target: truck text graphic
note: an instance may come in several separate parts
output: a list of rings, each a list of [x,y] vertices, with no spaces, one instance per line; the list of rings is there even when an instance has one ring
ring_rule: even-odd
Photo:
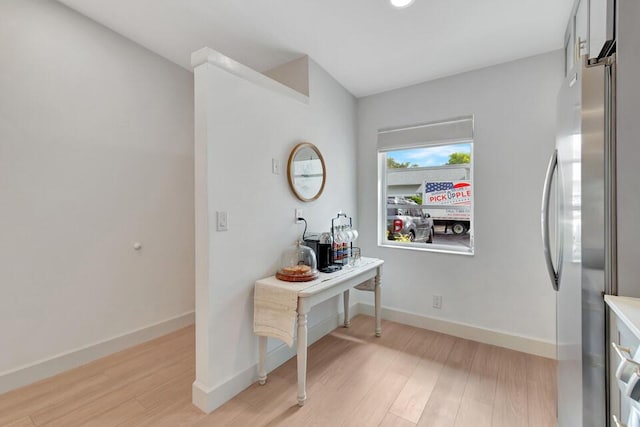
[[[462,206],[471,206],[472,187],[470,181],[438,181],[436,182],[425,182],[425,191],[423,197],[423,204],[428,205],[442,205],[449,206],[453,205]]]

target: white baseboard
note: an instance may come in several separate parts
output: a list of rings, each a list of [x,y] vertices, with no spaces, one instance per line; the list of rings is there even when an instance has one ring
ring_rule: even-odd
[[[194,323],[195,319],[194,311],[192,311],[112,338],[85,346],[77,349],[6,372],[0,373],[0,394],[44,379],[85,364],[100,358],[170,333]]]
[[[193,404],[206,413],[210,413],[225,403],[239,393],[257,381],[257,363],[237,374],[229,380],[217,386],[207,388],[197,381],[193,383],[192,389],[193,397]],[[338,313],[337,315],[329,317],[308,329],[308,341],[310,345],[338,327],[338,325],[343,323],[343,313]],[[265,360],[267,373],[272,371],[296,355],[296,340],[291,348],[284,344],[267,353],[266,362]],[[350,317],[357,314],[357,303],[350,308]]]
[[[493,345],[548,358],[556,359],[556,348],[555,343],[518,335],[511,334],[461,323],[429,317],[394,309],[382,307],[382,318],[387,320],[434,331],[470,340]],[[372,316],[375,316],[374,305],[359,303],[355,312]]]

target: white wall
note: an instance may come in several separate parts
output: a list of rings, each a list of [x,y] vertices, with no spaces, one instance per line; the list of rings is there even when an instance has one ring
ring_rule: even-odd
[[[3,0],[0,4],[0,344],[0,376],[16,369],[191,312],[194,306],[193,113],[193,78],[192,74],[51,0]],[[137,240],[144,246],[138,253],[131,246]]]
[[[561,51],[546,54],[363,98],[358,101],[358,207],[363,255],[379,257],[386,261],[382,279],[384,307],[519,336],[550,342],[555,340],[555,297],[546,275],[540,233],[540,202],[546,164],[555,144],[555,115],[556,95],[562,79],[563,59]],[[377,129],[436,121],[470,114],[475,114],[474,179],[475,199],[475,256],[467,256],[413,251],[378,247],[376,239],[377,216]],[[432,309],[433,294],[443,295],[442,310]]]
[[[309,224],[309,231],[328,231],[331,218],[341,211],[356,217],[356,139],[355,135],[356,103],[354,98],[313,61],[309,61],[309,105],[208,63],[196,67],[196,215],[197,235],[196,246],[197,320],[196,383],[194,387],[194,400],[202,409],[210,411],[256,379],[257,339],[253,332],[253,293],[255,280],[275,274],[282,251],[300,238],[304,227],[294,223],[294,209],[300,207]],[[326,162],[327,181],[323,196],[309,204],[298,201],[290,191],[286,175],[287,158],[294,145],[302,141],[312,142],[320,149]],[[309,317],[310,329],[328,319],[337,327],[337,300],[332,300],[313,308]],[[228,211],[229,231],[217,232],[215,227],[216,211]],[[281,162],[281,175],[272,175],[272,157]],[[280,341],[269,340],[269,351],[283,345]]]

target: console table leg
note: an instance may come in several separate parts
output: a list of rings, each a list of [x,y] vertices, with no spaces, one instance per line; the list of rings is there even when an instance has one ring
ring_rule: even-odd
[[[267,376],[265,362],[266,356],[267,340],[267,336],[259,336],[259,351],[258,372],[258,376],[259,384],[262,385],[266,384]]]
[[[349,306],[350,291],[348,289],[343,293],[344,305],[344,327],[346,328],[350,327],[351,321],[350,322],[349,309],[350,304]]]
[[[307,313],[299,313],[298,316],[297,359],[298,389],[297,397],[298,405],[303,406],[306,400],[306,379],[307,357]]]
[[[378,268],[377,274],[374,280],[375,280],[375,336],[380,337],[382,332],[381,321],[381,296],[380,273],[380,268]]]

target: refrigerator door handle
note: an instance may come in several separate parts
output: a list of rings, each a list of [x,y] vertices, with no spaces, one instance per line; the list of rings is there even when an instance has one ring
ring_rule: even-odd
[[[553,264],[550,246],[549,223],[549,206],[551,194],[551,188],[553,177],[557,170],[557,150],[554,150],[549,162],[548,168],[547,168],[543,190],[541,214],[541,223],[543,243],[544,253],[548,273],[551,280],[553,289],[558,292],[559,279],[559,275]]]

